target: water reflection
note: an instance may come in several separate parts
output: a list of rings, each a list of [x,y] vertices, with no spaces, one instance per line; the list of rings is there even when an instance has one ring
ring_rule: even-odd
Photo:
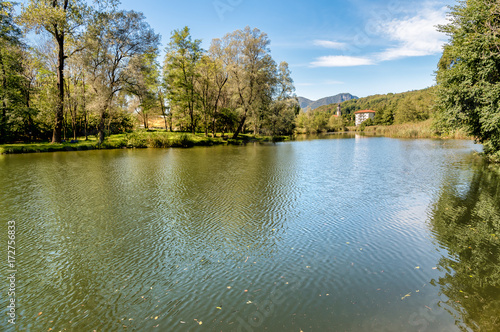
[[[438,269],[444,274],[436,280],[432,284],[439,285],[441,292],[449,298],[446,304],[449,310],[456,318],[457,324],[462,330],[487,331],[500,331],[500,171],[500,167],[475,164],[472,170],[464,171],[458,176],[450,176],[433,207],[431,222],[431,226],[439,245],[447,249],[450,254],[439,259]]]

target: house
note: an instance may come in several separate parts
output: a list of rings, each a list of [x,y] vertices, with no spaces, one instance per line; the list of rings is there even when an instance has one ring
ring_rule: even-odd
[[[376,116],[375,115],[376,112],[372,110],[360,110],[362,111],[357,111],[353,114],[355,114],[355,125],[358,126],[363,122],[369,119],[369,118],[372,119]]]

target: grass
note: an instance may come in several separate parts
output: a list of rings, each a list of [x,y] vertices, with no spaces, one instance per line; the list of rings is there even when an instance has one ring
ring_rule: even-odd
[[[471,139],[463,130],[459,130],[449,133],[440,133],[435,130],[432,125],[433,120],[431,119],[422,122],[401,124],[386,126],[366,126],[363,132],[366,135],[373,135],[397,138],[430,138],[453,139]],[[349,131],[354,131],[359,130],[359,128],[353,127],[348,127]]]
[[[44,152],[71,151],[102,149],[135,148],[163,148],[176,147],[187,148],[197,146],[225,145],[229,144],[236,145],[241,145],[253,142],[270,142],[283,141],[289,139],[289,137],[255,136],[247,134],[241,134],[235,141],[226,135],[223,139],[219,134],[216,138],[207,137],[202,133],[193,134],[189,133],[158,131],[146,131],[142,130],[129,133],[112,135],[108,136],[102,144],[99,144],[96,137],[90,137],[87,141],[78,139],[78,143],[72,143],[52,144],[48,142],[36,143],[21,143],[0,145],[0,154],[14,154]]]

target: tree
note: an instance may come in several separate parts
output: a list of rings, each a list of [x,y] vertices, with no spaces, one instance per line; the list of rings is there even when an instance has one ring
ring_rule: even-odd
[[[82,1],[78,0],[30,0],[27,6],[22,8],[21,21],[27,30],[34,30],[38,33],[43,30],[49,33],[53,38],[57,46],[58,61],[57,68],[57,78],[58,102],[55,117],[55,121],[52,140],[53,143],[60,143],[64,117],[65,84],[64,79],[65,60],[72,55],[67,53],[65,47],[68,40],[74,40],[78,39],[79,29],[84,23],[86,15],[89,9],[87,5]]]
[[[201,46],[201,40],[192,40],[189,29],[186,25],[182,30],[175,30],[172,34],[170,41],[166,50],[167,52],[165,59],[164,75],[167,86],[168,96],[170,106],[180,112],[186,112],[189,119],[189,127],[192,133],[195,134],[197,123],[197,114],[195,114],[195,108],[198,102],[199,96],[195,87],[198,76],[197,65],[201,58],[204,52]]]
[[[297,98],[293,94],[295,90],[291,76],[291,71],[289,70],[288,63],[283,61],[279,64],[276,76],[274,91],[276,95],[265,118],[265,130],[273,136],[291,134],[295,128],[295,119],[300,111],[300,106]]]
[[[13,3],[6,1],[1,1],[0,4],[0,106],[1,110],[0,115],[0,142],[5,142],[8,136],[8,129],[9,119],[13,117],[13,113],[22,103],[22,97],[20,93],[23,85],[22,78],[23,67],[22,62],[23,48],[21,42],[21,32],[18,27],[14,24],[14,14]]]
[[[450,23],[439,27],[440,31],[449,35],[450,39],[444,50],[443,55],[438,65],[437,78],[438,85],[437,106],[440,111],[440,124],[446,128],[463,128],[480,143],[484,143],[484,153],[492,160],[500,161],[500,14],[500,2],[489,0],[469,0],[462,1],[451,9],[450,15],[451,19]]]
[[[105,120],[110,117],[114,96],[118,93],[125,90],[132,90],[141,84],[140,79],[136,74],[135,64],[137,59],[148,54],[156,54],[159,41],[159,35],[155,34],[153,30],[145,20],[144,14],[133,11],[112,11],[96,13],[86,35],[85,61],[89,74],[88,79],[93,91],[93,106],[97,111],[99,115],[98,130],[100,143],[104,142],[105,132]]]
[[[257,115],[260,110],[268,106],[271,99],[272,92],[275,82],[276,65],[270,54],[269,46],[270,42],[267,35],[258,29],[251,29],[247,26],[244,30],[238,30],[226,35],[222,40],[224,52],[223,58],[228,69],[231,81],[231,86],[232,94],[235,96],[239,111],[239,123],[237,128],[233,135],[233,139],[237,138],[244,128],[247,120],[248,116]]]
[[[161,114],[165,115],[165,105],[159,104],[160,94],[160,75],[159,66],[156,60],[157,56],[157,52],[150,52],[140,56],[138,56],[132,59],[130,63],[131,74],[135,77],[135,84],[130,86],[128,91],[137,97],[139,101],[137,109],[137,113],[142,119],[145,128],[148,129],[149,123],[149,116],[154,112],[161,108]]]

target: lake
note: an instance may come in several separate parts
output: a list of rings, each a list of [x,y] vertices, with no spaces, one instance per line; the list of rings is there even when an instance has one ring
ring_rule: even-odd
[[[387,138],[333,135],[319,139],[263,145],[227,146],[185,149],[111,150],[0,156],[0,240],[3,245],[1,269],[2,315],[0,330],[33,331],[375,331],[491,331],[500,329],[500,170],[484,164],[474,153],[482,148],[469,141],[441,140],[403,140]],[[16,221],[15,328],[7,321],[7,221]]]

